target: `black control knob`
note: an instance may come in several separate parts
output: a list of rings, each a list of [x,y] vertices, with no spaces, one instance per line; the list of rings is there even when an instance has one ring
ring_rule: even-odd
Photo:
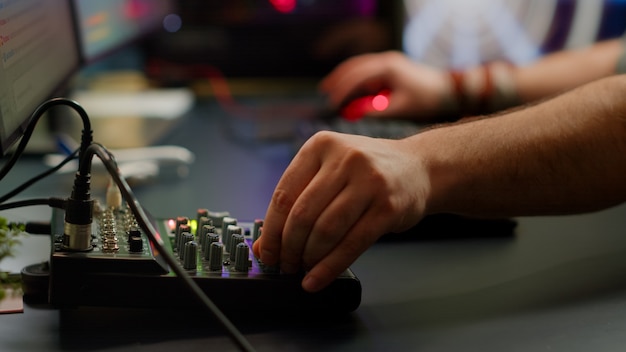
[[[237,225],[237,219],[230,217],[225,217],[222,221],[221,233],[222,235],[222,241],[226,247],[227,251],[229,247],[229,240],[230,240],[228,232],[228,227],[232,225],[233,226]]]
[[[179,243],[179,256],[181,260],[184,260],[186,254],[185,249],[185,245],[190,242],[194,241],[194,236],[189,232],[185,232],[181,234],[181,240]]]
[[[141,236],[137,236],[130,236],[128,244],[129,244],[129,252],[134,253],[139,253],[143,252],[143,241]]]
[[[230,238],[230,245],[229,250],[228,250],[231,262],[234,262],[236,257],[236,251],[237,245],[243,242],[244,242],[244,237],[243,235],[238,233],[234,233]]]
[[[129,231],[128,232],[128,238],[129,242],[131,241],[132,237],[141,237],[141,233],[139,229],[136,227],[131,227]]]
[[[254,222],[253,226],[252,235],[252,239],[253,243],[260,237],[261,233],[261,229],[264,223],[264,220],[262,219],[256,219]]]
[[[207,217],[212,220],[213,225],[217,227],[221,227],[223,222],[223,219],[230,216],[230,213],[227,211],[216,212],[214,211],[209,211]]]
[[[185,217],[179,217],[176,219],[175,236],[174,244],[174,249],[176,250],[180,247],[178,247],[180,240],[180,236],[182,232],[189,232],[190,228],[188,224],[189,220]]]
[[[215,233],[205,233],[205,238],[202,245],[202,251],[204,254],[204,258],[208,260],[209,260],[210,249],[210,245],[215,242],[219,242],[219,235]]]
[[[235,270],[243,272],[247,272],[251,264],[249,258],[249,246],[245,242],[241,242],[237,244],[235,251],[236,255],[235,256]]]
[[[208,218],[202,218],[206,220],[206,223],[202,222],[204,223],[201,228],[196,232],[198,232],[197,239],[198,237],[198,242],[200,242],[200,247],[204,247],[204,241],[206,238],[206,234],[209,233],[217,233],[215,232],[215,228],[216,227],[211,224],[211,220]]]
[[[192,270],[196,269],[197,265],[197,254],[198,246],[197,242],[193,241],[189,241],[184,244],[183,251],[184,255],[183,264],[183,268],[187,270]]]
[[[226,248],[229,252],[233,253],[236,245],[239,242],[232,244],[232,239],[235,234],[243,235],[243,228],[239,226],[235,225],[229,225],[226,230],[226,239],[224,245],[225,243]]]
[[[197,215],[196,220],[197,222],[196,235],[198,235],[201,228],[201,224],[202,218],[206,218],[208,220],[209,213],[208,209],[200,208],[198,209],[197,210]]]
[[[222,266],[223,252],[224,247],[222,243],[218,242],[213,242],[210,247],[209,252],[209,270],[221,270]]]
[[[179,228],[174,242],[175,248],[176,249],[180,252],[182,251],[184,243],[188,242],[184,240],[182,235],[186,233],[191,234],[191,228],[190,226],[186,224],[182,224]]]

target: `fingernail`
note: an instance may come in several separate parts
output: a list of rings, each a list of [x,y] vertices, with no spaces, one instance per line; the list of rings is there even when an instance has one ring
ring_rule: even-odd
[[[316,292],[320,290],[321,289],[320,285],[320,281],[316,278],[310,275],[306,275],[302,282],[302,286],[305,291],[310,292]]]

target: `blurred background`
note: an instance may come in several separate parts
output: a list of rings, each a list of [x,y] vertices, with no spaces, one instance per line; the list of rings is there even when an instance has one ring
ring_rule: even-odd
[[[517,64],[526,64],[551,51],[582,47],[599,40],[622,36],[626,27],[626,0],[287,0],[113,0],[109,1],[75,0],[84,65],[71,86],[73,96],[84,104],[93,117],[107,117],[106,122],[97,127],[98,139],[113,147],[128,147],[152,144],[171,128],[172,124],[200,99],[216,99],[227,111],[236,97],[240,103],[250,96],[278,97],[285,103],[284,95],[315,97],[317,82],[340,62],[353,55],[399,49],[415,60],[442,68],[462,68],[497,59],[505,59]],[[52,120],[50,130],[66,131],[72,127],[61,119]],[[130,135],[123,138],[119,136],[120,119],[125,123]],[[311,110],[299,104],[290,114],[309,114]],[[40,137],[39,147],[50,148],[50,142]],[[281,121],[283,110],[272,113]],[[260,100],[251,103],[257,109]],[[268,127],[274,131],[280,123]]]
[[[594,41],[622,35],[626,26],[626,1],[618,0],[383,0],[232,0],[227,2],[214,0],[179,0],[176,17],[171,17],[166,32],[154,37],[146,49],[147,56],[180,63],[197,63],[214,65],[230,76],[309,76],[318,77],[349,56],[366,52],[394,49],[403,50],[413,58],[432,65],[462,67],[500,58],[505,58],[516,63],[526,63],[549,51],[584,46]]]
[[[138,69],[147,68],[166,84],[195,77],[184,76],[184,66],[199,65],[212,66],[228,77],[321,77],[347,57],[361,53],[394,49],[403,51],[416,60],[442,67],[461,67],[503,58],[519,64],[528,63],[545,53],[566,48],[581,47],[595,41],[622,35],[626,26],[626,0],[374,0],[180,0],[176,2],[124,0],[109,1],[79,0],[84,32],[91,33],[85,41],[90,59],[101,57],[113,43],[132,32],[138,33],[149,27],[157,17],[161,25],[157,32],[139,43],[138,51],[127,50],[109,58],[100,65],[110,67],[136,64]],[[120,14],[139,24],[131,30],[118,22]],[[143,6],[152,11],[138,9]]]

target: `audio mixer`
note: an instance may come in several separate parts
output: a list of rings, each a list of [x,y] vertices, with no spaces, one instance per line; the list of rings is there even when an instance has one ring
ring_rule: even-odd
[[[215,212],[200,208],[193,218],[182,216],[152,221],[160,237],[179,263],[213,302],[224,312],[244,312],[270,311],[274,313],[286,312],[333,313],[351,312],[359,306],[361,299],[361,284],[350,268],[344,272],[330,285],[318,293],[307,293],[300,286],[303,274],[286,274],[274,267],[266,266],[251,253],[252,244],[261,234],[262,220],[247,222],[239,221],[228,212]],[[133,307],[162,307],[166,301],[169,307],[193,308],[199,305],[196,298],[178,279],[139,227],[130,211],[126,207],[101,209],[95,206],[91,249],[86,251],[70,251],[65,249],[63,234],[63,212],[57,212],[53,215],[52,251],[49,266],[49,280],[48,293],[49,303],[60,308],[87,306]]]

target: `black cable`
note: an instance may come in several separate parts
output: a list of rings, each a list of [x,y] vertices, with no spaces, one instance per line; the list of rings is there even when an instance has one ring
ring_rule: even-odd
[[[0,170],[0,181],[4,178],[22,155],[31,137],[37,123],[43,114],[52,107],[62,105],[70,106],[78,113],[83,121],[84,128],[81,137],[81,145],[78,151],[79,166],[74,183],[74,189],[69,199],[47,198],[33,199],[9,203],[0,204],[0,211],[14,208],[38,205],[46,205],[66,210],[66,223],[68,222],[67,213],[72,213],[74,218],[83,221],[91,221],[92,202],[89,193],[91,165],[93,156],[96,155],[100,158],[128,204],[136,218],[139,225],[175,273],[227,331],[235,343],[244,351],[254,351],[253,347],[232,323],[179,265],[171,254],[166,250],[162,241],[125,180],[119,173],[112,154],[101,145],[93,143],[93,134],[88,116],[84,109],[77,102],[64,98],[53,98],[40,105],[31,115],[29,123],[15,151],[10,159]],[[4,196],[3,201],[20,192],[20,187]],[[49,174],[45,174],[42,178]]]
[[[50,221],[44,222],[40,222],[31,221],[24,223],[24,231],[29,234],[32,235],[43,235],[50,236],[52,233],[52,226]]]
[[[102,161],[113,180],[119,189],[131,210],[135,216],[140,227],[147,235],[158,251],[175,273],[178,278],[184,283],[227,331],[234,342],[244,351],[254,351],[254,348],[234,325],[215,304],[199,287],[166,249],[162,240],[146,214],[141,207],[128,184],[123,177],[121,177],[111,154],[101,145],[94,143],[87,148],[81,160],[81,169],[78,173],[88,172],[87,168],[91,163],[91,159],[95,153]]]
[[[66,207],[66,199],[57,198],[51,197],[53,198],[38,198],[19,201],[8,203],[0,204],[0,211],[17,208],[31,206],[42,205],[46,205],[54,208],[65,209]]]
[[[38,175],[32,178],[21,185],[17,187],[12,191],[6,194],[0,198],[0,205],[6,201],[11,198],[20,193],[35,183],[59,170],[64,166],[71,161],[75,159],[80,150],[81,149],[76,149],[74,152],[57,165]]]
[[[82,119],[84,128],[81,138],[81,148],[79,154],[79,156],[83,154],[86,149],[91,143],[93,139],[93,134],[88,116],[85,110],[75,101],[65,98],[53,98],[39,105],[31,115],[28,125],[15,151],[10,159],[0,170],[0,181],[4,178],[12,168],[23,153],[34,131],[35,127],[41,116],[51,108],[56,106],[65,105],[74,109]]]

